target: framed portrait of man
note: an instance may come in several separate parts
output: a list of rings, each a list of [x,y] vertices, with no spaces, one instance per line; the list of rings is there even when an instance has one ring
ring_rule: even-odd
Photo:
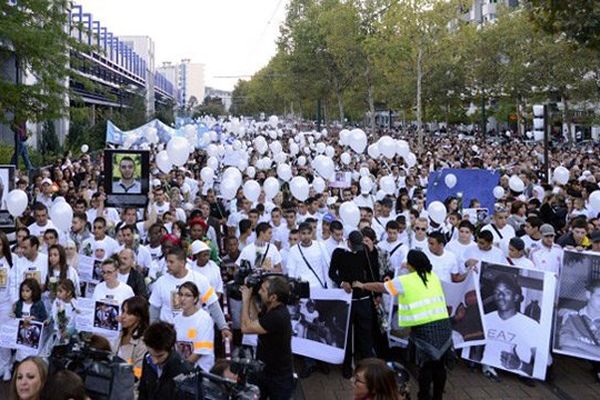
[[[145,207],[148,201],[149,181],[149,151],[125,150],[116,150],[106,149],[104,153],[104,164],[105,178],[104,185],[107,196],[107,205],[114,207],[122,207],[126,206]]]
[[[13,218],[8,211],[6,201],[9,192],[15,188],[15,167],[12,165],[0,165],[0,228],[10,228],[14,229],[15,224]]]

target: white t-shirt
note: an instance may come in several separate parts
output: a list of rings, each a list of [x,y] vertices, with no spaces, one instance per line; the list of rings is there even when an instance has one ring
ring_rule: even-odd
[[[207,373],[214,365],[214,324],[209,314],[201,308],[191,316],[185,316],[181,313],[174,318],[174,322],[177,336],[176,349],[185,360],[192,354],[197,354],[201,356],[196,364]]]
[[[432,265],[432,269],[441,281],[452,282],[451,274],[457,274],[460,272],[459,268],[455,254],[445,248],[441,256],[434,255],[433,253],[429,252],[428,257]]]
[[[73,267],[69,266],[67,270],[66,278],[72,281],[74,285],[75,289],[75,293],[79,298],[80,294],[80,282],[78,273]],[[57,280],[58,282],[60,275],[60,271],[54,269],[53,274],[53,275]]]
[[[534,269],[534,265],[532,261],[523,256],[524,257],[516,258],[509,258],[512,263],[514,263],[510,265],[514,265],[518,267],[529,269]]]
[[[466,250],[464,257],[465,262],[471,259],[479,260],[476,266],[478,275],[481,270],[481,262],[484,262],[496,264],[507,264],[507,260],[501,250],[496,247],[492,246],[490,250],[486,251],[481,251],[477,245],[473,247]],[[463,262],[462,268],[464,268],[464,264]]]
[[[428,253],[428,241],[427,236],[422,240],[421,241],[417,240],[416,236],[412,234],[412,237],[410,249],[413,250],[419,250],[423,252]]]
[[[255,243],[245,246],[235,264],[240,265],[242,260],[246,260],[250,262],[251,266],[261,267],[265,269],[271,269],[276,265],[281,263],[281,256],[275,245],[269,244],[258,246]]]
[[[45,285],[47,276],[48,266],[48,259],[47,255],[38,252],[35,260],[31,261],[24,257],[16,257],[16,278],[15,282],[17,289],[16,295],[19,296],[18,290],[19,286],[25,279],[30,277],[36,279],[41,286]]]
[[[459,266],[461,274],[464,269],[465,255],[468,250],[474,247],[478,247],[476,243],[472,241],[466,245],[461,244],[458,240],[451,240],[445,247],[445,249],[450,251],[454,253],[457,259],[457,263]]]
[[[148,249],[144,246],[138,246],[137,251],[134,251],[136,258],[136,264],[141,267],[145,270],[149,269],[152,262],[152,257]],[[125,248],[124,244],[118,248],[118,253]]]
[[[331,237],[324,241],[323,242],[328,253],[329,261],[331,261],[331,257],[334,250],[338,248],[348,249],[344,241],[339,242],[339,243]]]
[[[485,325],[487,331],[486,336],[488,343],[485,347],[482,362],[483,364],[492,365],[502,365],[501,360],[501,352],[512,353],[514,349],[523,363],[530,363],[532,356],[532,352],[537,346],[535,332],[539,331],[541,325],[534,320],[518,312],[509,319],[503,320],[496,311],[484,315]]]
[[[121,282],[114,288],[108,288],[105,282],[101,282],[95,287],[93,295],[93,301],[102,301],[107,302],[113,304],[118,304],[119,308],[120,308],[123,302],[128,299],[135,295],[131,287],[125,283]]]
[[[399,239],[391,243],[386,240],[382,241],[378,243],[378,247],[382,250],[387,251],[390,255],[390,262],[392,270],[395,270],[400,267],[402,263],[405,259],[408,251],[408,247]],[[393,254],[390,253],[394,250]]]
[[[300,243],[290,248],[287,260],[286,268],[289,276],[292,277],[300,278],[309,282],[310,287],[322,288],[326,285],[328,288],[332,288],[332,283],[329,279],[328,275],[329,271],[329,261],[327,258],[327,251],[321,243],[317,241],[312,241],[311,245],[307,247],[302,246]],[[304,260],[302,253],[313,270],[312,271]]]
[[[88,255],[88,251],[91,256],[95,256],[96,249],[104,249],[104,258],[101,259],[104,260],[110,257],[119,251],[120,246],[116,240],[109,236],[105,236],[102,240],[97,240],[92,237],[87,239],[83,242],[79,253],[83,254]]]
[[[200,294],[200,298],[203,304],[210,305],[218,300],[214,288],[210,286],[208,279],[199,273],[189,270],[183,278],[177,278],[169,273],[164,274],[154,283],[149,301],[150,305],[154,307],[160,308],[160,320],[171,323],[173,322],[175,316],[181,313],[181,308],[179,304],[178,291],[179,286],[185,282],[189,281],[195,283],[199,290]]]
[[[525,248],[528,254],[532,253],[530,252],[541,246],[541,238],[537,240],[532,239],[529,235],[525,235],[520,238],[524,241],[525,244]]]
[[[195,262],[191,264],[193,271],[201,274],[207,278],[210,284],[215,290],[218,293],[223,293],[223,283],[220,269],[214,261],[208,260],[207,264],[200,268]]]
[[[514,228],[508,224],[501,229],[497,229],[503,237],[501,237],[491,224],[483,226],[482,231],[486,230],[491,232],[493,236],[493,244],[502,250],[505,256],[508,256],[508,244],[511,238],[515,237],[516,235]]]

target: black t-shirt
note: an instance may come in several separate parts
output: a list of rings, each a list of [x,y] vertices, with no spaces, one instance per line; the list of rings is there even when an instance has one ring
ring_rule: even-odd
[[[264,374],[281,376],[292,374],[292,366],[293,362],[292,357],[291,343],[292,331],[290,313],[285,305],[280,305],[263,314],[259,318],[259,323],[268,333],[258,336],[257,359],[265,363]]]

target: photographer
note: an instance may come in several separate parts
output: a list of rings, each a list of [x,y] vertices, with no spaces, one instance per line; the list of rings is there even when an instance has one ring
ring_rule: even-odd
[[[290,314],[286,306],[290,293],[289,285],[284,277],[275,276],[267,278],[262,282],[258,293],[262,307],[260,315],[252,298],[252,289],[246,286],[242,286],[242,313],[241,317],[242,333],[247,334],[258,334],[257,359],[263,362],[265,366],[258,383],[261,393],[261,399],[278,399],[287,400],[291,398],[293,390],[293,364],[291,346],[292,331]]]

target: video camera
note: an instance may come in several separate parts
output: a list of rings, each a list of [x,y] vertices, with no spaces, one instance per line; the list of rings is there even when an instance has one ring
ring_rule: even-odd
[[[187,374],[182,374],[174,378],[176,386],[186,399],[195,400],[257,400],[260,396],[260,392],[257,386],[248,383],[248,379],[255,382],[255,377],[263,370],[264,364],[260,361],[247,358],[233,358],[230,367],[231,372],[238,376],[237,382],[232,381],[219,376],[204,371],[198,367],[191,373]]]
[[[75,334],[67,345],[55,345],[48,360],[49,364],[49,377],[61,370],[69,370],[74,372],[82,378],[86,392],[93,400],[133,400],[135,378],[133,372],[133,367],[122,359],[114,355],[110,352],[98,350],[90,347],[88,343]]]
[[[241,295],[240,288],[245,285],[251,288],[254,296],[257,296],[260,288],[265,279],[272,276],[281,276],[287,280],[290,290],[290,295],[286,304],[296,304],[300,298],[310,298],[310,286],[308,282],[279,273],[265,272],[259,269],[256,269],[251,266],[250,262],[246,260],[242,260],[241,265],[234,274],[233,279],[226,284],[227,292],[227,296],[236,300],[241,301]]]

